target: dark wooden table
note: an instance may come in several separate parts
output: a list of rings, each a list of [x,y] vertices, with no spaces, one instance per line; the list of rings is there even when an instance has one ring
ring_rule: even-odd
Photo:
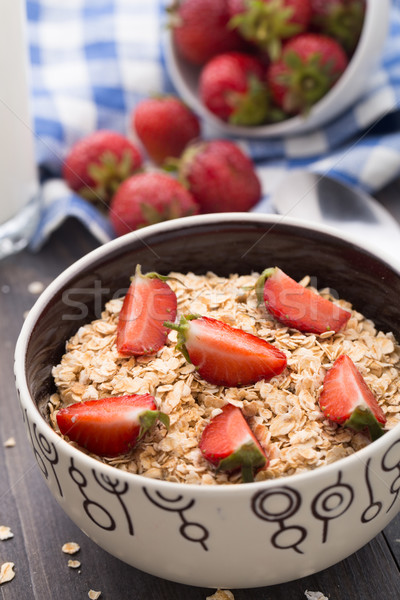
[[[44,248],[36,255],[26,251],[0,261],[0,525],[9,526],[14,534],[13,538],[0,542],[0,563],[15,562],[15,579],[0,586],[0,599],[5,600],[76,600],[88,598],[89,589],[101,591],[100,600],[204,600],[215,591],[172,583],[141,572],[121,562],[98,547],[77,528],[62,511],[48,490],[28,444],[14,387],[13,366],[14,347],[26,312],[37,299],[31,282],[42,282],[45,286],[71,263],[97,246],[97,242],[75,221],[69,220],[51,238]],[[300,600],[305,598],[304,590],[319,591],[332,600],[400,600],[400,515],[398,515],[383,532],[358,552],[342,562],[313,576],[278,586],[234,591],[235,600]],[[378,199],[400,220],[400,182],[396,182],[378,194]],[[64,542],[76,541],[82,549],[73,557],[64,554],[61,549]],[[81,560],[81,569],[70,569],[67,564],[69,557]],[[4,447],[4,441],[13,436],[16,442],[14,447]]]

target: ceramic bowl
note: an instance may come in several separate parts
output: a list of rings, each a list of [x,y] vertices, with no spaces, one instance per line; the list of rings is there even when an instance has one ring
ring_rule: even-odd
[[[296,116],[276,124],[264,125],[253,127],[242,127],[229,124],[219,119],[204,106],[200,100],[198,93],[198,84],[200,69],[187,62],[179,53],[174,45],[171,33],[167,33],[165,39],[165,52],[167,68],[178,93],[186,103],[218,132],[222,135],[255,138],[282,137],[295,135],[309,131],[328,122],[351,106],[362,94],[365,90],[372,71],[378,64],[384,42],[387,36],[389,20],[390,0],[367,0],[365,18],[362,33],[356,49],[345,72],[331,90],[317,103],[313,106],[307,117]]]
[[[210,269],[221,275],[237,272],[244,274],[276,263],[293,277],[313,274],[321,287],[329,285],[372,320],[384,331],[392,331],[400,340],[400,261],[373,253],[326,228],[307,226],[299,222],[269,215],[230,213],[183,218],[148,227],[110,242],[88,254],[65,271],[46,289],[28,315],[18,340],[15,357],[16,382],[25,423],[36,460],[52,494],[67,514],[93,541],[113,555],[137,568],[160,577],[194,586],[239,588],[272,585],[309,575],[342,560],[368,542],[382,530],[400,509],[400,428],[395,428],[373,443],[351,456],[310,472],[280,479],[244,484],[217,486],[176,484],[127,473],[100,462],[62,440],[48,424],[45,407],[50,393],[54,391],[51,370],[63,354],[65,341],[83,324],[92,320],[106,300],[125,287],[134,264],[140,263],[144,271],[168,272],[172,270],[204,273]]]

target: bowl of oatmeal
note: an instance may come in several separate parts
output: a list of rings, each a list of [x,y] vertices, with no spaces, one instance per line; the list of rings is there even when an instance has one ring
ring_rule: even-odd
[[[27,317],[16,347],[15,373],[23,417],[33,451],[52,495],[68,515],[93,541],[118,558],[146,572],[189,585],[239,588],[272,585],[309,575],[338,562],[368,543],[399,511],[400,443],[400,325],[398,299],[400,292],[400,265],[393,258],[374,252],[325,227],[308,226],[294,220],[281,221],[273,215],[231,214],[190,217],[155,225],[117,239],[91,252],[61,274],[43,293]],[[155,353],[121,356],[116,341],[123,303],[137,264],[144,273],[155,272],[172,277],[167,281],[177,300],[177,319],[189,314],[216,320],[274,346],[286,359],[280,374],[248,383],[223,384],[205,379],[177,345],[178,332],[170,328],[164,343]],[[57,415],[67,407],[129,395],[150,395],[170,423],[157,422],[130,450],[113,456],[101,456],[60,432]],[[276,266],[309,290],[348,313],[341,331],[305,332],[279,321],[257,300],[255,285],[264,269]],[[383,435],[372,442],[366,429],[357,430],[330,419],[318,404],[325,377],[342,354],[351,358],[385,416]],[[254,471],[254,481],[245,484],[240,469],[218,471],[199,448],[205,428],[229,405],[239,409],[268,460]]]

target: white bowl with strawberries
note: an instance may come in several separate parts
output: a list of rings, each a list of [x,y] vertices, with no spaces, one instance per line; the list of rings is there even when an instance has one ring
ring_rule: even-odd
[[[172,12],[165,45],[168,70],[179,94],[195,112],[224,134],[249,137],[276,137],[294,135],[311,130],[328,122],[351,106],[365,91],[372,69],[377,67],[388,29],[390,0],[247,0],[181,0]]]
[[[220,588],[247,588],[283,583],[324,569],[354,553],[381,531],[400,510],[399,479],[400,414],[397,409],[400,380],[400,261],[329,229],[269,215],[227,213],[191,216],[146,227],[107,243],[79,260],[49,285],[30,311],[20,334],[15,355],[15,374],[24,421],[33,450],[51,493],[70,518],[96,543],[121,560],[153,575],[190,585]]]

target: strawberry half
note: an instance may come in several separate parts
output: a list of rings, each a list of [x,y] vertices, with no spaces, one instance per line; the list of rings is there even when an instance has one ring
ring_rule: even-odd
[[[284,353],[264,340],[213,318],[191,315],[181,318],[180,324],[164,323],[169,327],[178,331],[178,348],[189,362],[196,366],[200,375],[208,382],[217,385],[232,387],[252,384],[262,379],[268,380],[282,372],[286,366],[286,357]]]
[[[264,302],[266,309],[280,322],[289,327],[297,329],[303,332],[320,334],[327,331],[333,331],[337,332],[345,326],[351,315],[350,311],[344,309],[298,283],[287,275],[279,267],[266,269],[256,283],[256,292],[259,303]]]
[[[159,420],[168,428],[169,424],[169,417],[158,410],[153,397],[149,394],[139,395],[134,394],[117,397],[111,397],[74,404],[60,410],[57,414],[57,422],[62,434],[94,454],[102,456],[115,456],[129,452],[150,428]]]
[[[320,407],[326,417],[340,424],[358,431],[368,428],[372,441],[384,434],[383,426],[386,422],[386,418],[375,397],[350,357],[342,354],[335,362],[324,378],[323,388],[319,400]]]
[[[164,324],[167,319],[176,320],[177,302],[176,295],[166,282],[167,277],[161,276],[154,272],[143,275],[138,264],[136,271],[124,300],[118,321],[116,345],[119,353],[126,356],[137,356],[156,353],[165,343],[168,331]]]
[[[241,468],[243,482],[251,482],[254,478],[254,470],[267,465],[267,458],[259,443],[252,432],[240,409],[232,404],[227,404],[218,415],[210,421],[203,431],[199,447],[206,460],[216,466],[217,470],[232,471]]]

